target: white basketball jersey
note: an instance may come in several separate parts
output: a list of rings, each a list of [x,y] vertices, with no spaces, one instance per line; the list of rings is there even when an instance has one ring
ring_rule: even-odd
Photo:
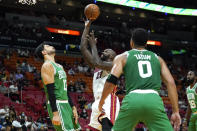
[[[100,99],[103,91],[104,85],[108,76],[109,75],[107,75],[103,77],[102,76],[102,72],[104,71],[100,70],[94,73],[93,82],[93,91],[95,100]]]

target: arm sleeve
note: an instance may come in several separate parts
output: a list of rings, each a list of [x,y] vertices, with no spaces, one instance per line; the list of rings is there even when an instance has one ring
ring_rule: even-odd
[[[47,86],[48,96],[49,94],[49,100],[52,111],[52,112],[56,112],[57,111],[56,98],[54,91],[55,87],[54,83],[49,84],[45,85]]]

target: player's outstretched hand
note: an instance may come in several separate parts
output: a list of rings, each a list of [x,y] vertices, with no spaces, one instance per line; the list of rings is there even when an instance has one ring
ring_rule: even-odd
[[[171,117],[171,123],[173,126],[175,131],[179,131],[181,123],[181,118],[179,113],[177,112],[175,113],[173,113]]]
[[[90,45],[92,46],[96,45],[97,41],[97,38],[95,38],[94,33],[94,31],[92,31],[91,30],[90,35],[87,35],[87,39],[88,39]]]
[[[60,125],[60,120],[59,113],[58,112],[54,112],[53,115],[52,124],[55,125]]]
[[[78,122],[78,115],[76,107],[74,105],[73,109],[73,113],[76,125]]]
[[[84,18],[85,26],[86,27],[90,27],[90,26],[92,22],[92,20],[87,19],[85,20]]]

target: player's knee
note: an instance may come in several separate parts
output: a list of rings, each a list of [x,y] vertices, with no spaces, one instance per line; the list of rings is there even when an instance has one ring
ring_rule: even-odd
[[[109,119],[107,118],[103,118],[101,122],[102,127],[102,131],[111,131],[113,125]]]

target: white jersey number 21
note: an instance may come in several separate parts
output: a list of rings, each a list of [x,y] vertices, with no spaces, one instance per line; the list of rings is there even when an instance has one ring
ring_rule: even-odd
[[[149,61],[139,61],[138,64],[138,68],[140,77],[145,78],[152,76],[152,69],[151,65]],[[147,72],[144,71],[143,67],[144,65],[147,70]]]

